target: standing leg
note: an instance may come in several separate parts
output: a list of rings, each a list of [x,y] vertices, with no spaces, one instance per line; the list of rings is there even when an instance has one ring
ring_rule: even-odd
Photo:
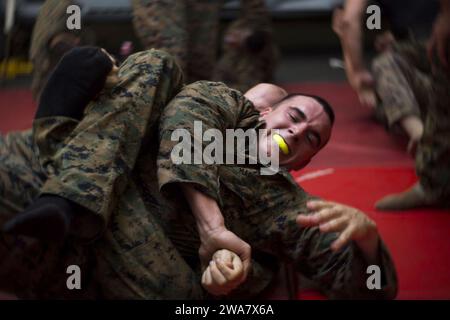
[[[205,0],[187,0],[188,11],[187,16],[188,25],[187,29],[188,33],[188,47],[187,72],[188,77],[187,84],[199,80],[211,80],[214,67],[217,59],[218,41],[220,15],[219,17],[220,10],[223,4],[222,0],[213,1]]]
[[[417,70],[411,77],[414,81],[413,92],[420,102],[421,109],[425,114],[425,118],[423,135],[418,145],[416,156],[416,171],[420,181],[407,190],[399,194],[390,195],[377,202],[376,207],[383,210],[401,210],[423,206],[436,205],[448,205],[449,201],[450,189],[449,179],[450,175],[450,142],[450,116],[448,108],[450,101],[449,93],[450,89],[449,78],[442,66],[432,70],[424,46],[413,42],[403,52],[403,56],[408,58],[408,70]]]
[[[222,55],[215,67],[213,77],[214,81],[220,81],[224,82],[229,86],[242,92],[246,91],[258,83],[267,82],[272,82],[274,75],[278,53],[278,50],[273,40],[273,32],[271,24],[269,11],[263,0],[240,0],[241,8],[239,18],[227,28],[222,46]]]
[[[405,46],[388,51],[378,56],[373,63],[373,71],[376,82],[376,90],[380,100],[376,112],[389,128],[399,127],[408,135],[410,142],[407,149],[414,155],[417,144],[423,133],[423,121],[427,106],[430,104],[429,97],[420,94],[426,91],[430,86],[429,78],[419,69],[412,64],[411,59],[403,53]]]
[[[166,51],[173,56],[182,70],[186,70],[188,58],[187,4],[185,0],[132,0],[133,16],[133,24],[135,31],[143,46],[146,50],[155,49]]]

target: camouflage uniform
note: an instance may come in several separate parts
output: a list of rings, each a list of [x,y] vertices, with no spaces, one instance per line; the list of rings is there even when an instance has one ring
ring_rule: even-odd
[[[278,56],[278,50],[274,42],[270,20],[270,15],[263,0],[254,0],[246,1],[242,0],[242,10],[240,18],[229,26],[225,33],[225,37],[229,34],[238,34],[246,31],[263,33],[264,39],[264,44],[262,49],[253,52],[244,45],[240,47],[234,47],[228,44],[224,41],[222,51],[222,55],[214,69],[213,80],[225,82],[229,87],[245,92],[258,83],[267,82],[273,82],[274,75]]]
[[[80,30],[68,30],[66,24],[68,16],[66,12],[68,6],[76,4],[76,1],[66,0],[46,0],[39,12],[33,31],[30,50],[30,58],[33,65],[33,70],[32,91],[34,99],[37,101],[51,71],[57,64],[61,57],[61,53],[51,51],[49,46],[52,39],[57,35],[63,33],[70,33],[77,36],[81,36]],[[85,28],[84,24],[82,27]]]
[[[66,288],[65,279],[67,278],[66,269],[68,265],[75,264],[86,267],[87,260],[91,255],[82,247],[75,247],[67,243],[63,245],[43,245],[38,241],[23,237],[12,237],[0,233],[0,290],[19,294],[21,298],[52,297],[63,297],[68,296],[69,290],[62,291]],[[22,211],[34,201],[39,194],[41,188],[47,178],[39,163],[37,155],[37,149],[33,141],[32,130],[28,130],[20,132],[13,132],[0,137],[0,227],[12,217]],[[91,289],[83,291],[83,297],[93,296]],[[74,298],[80,298],[79,293],[75,291],[69,293]]]
[[[34,143],[31,129],[20,132],[14,132],[4,135],[0,135],[0,184],[1,196],[0,201],[1,221],[2,223],[13,215],[21,211],[37,197],[38,192],[46,178],[40,167],[36,154],[36,149]]]
[[[442,66],[438,65],[433,68],[429,62],[424,43],[412,39],[396,44],[392,52],[388,52],[383,58],[374,63],[374,73],[376,80],[376,88],[386,112],[388,121],[391,125],[400,118],[411,114],[420,116],[424,122],[424,132],[416,153],[416,170],[420,181],[431,201],[449,205],[450,187],[450,116],[449,112],[450,98],[450,86],[449,75]]]
[[[377,56],[374,60],[372,66],[373,74],[375,79],[376,91],[379,98],[376,106],[375,113],[377,119],[387,127],[394,129],[399,125],[399,121],[408,116],[415,116],[424,119],[418,102],[425,97],[415,96],[421,92],[414,92],[409,83],[410,79],[404,74],[404,70],[408,69],[407,62],[402,56],[401,52],[408,49],[408,45],[396,44],[393,48]],[[419,78],[422,75],[418,74]]]
[[[120,194],[106,209],[111,212],[107,230],[98,241],[90,245],[80,244],[74,238],[62,244],[43,245],[38,242],[22,237],[17,238],[0,234],[0,257],[2,261],[0,272],[0,288],[26,298],[87,298],[94,297],[107,298],[145,298],[149,299],[180,298],[202,298],[203,294],[198,277],[187,264],[164,234],[159,221],[159,215],[170,215],[170,205],[159,199],[156,184],[156,172],[153,173],[153,185],[143,185],[140,175],[133,173],[131,167],[140,166],[129,159],[136,157],[142,142],[140,137],[155,130],[155,123],[162,108],[181,85],[181,73],[172,60],[161,54],[155,53],[151,55],[136,55],[127,60],[120,70],[119,76],[123,79],[113,91],[107,93],[91,105],[84,122],[79,124],[73,119],[61,117],[39,119],[34,122],[35,140],[39,148],[39,160],[48,179],[36,184],[31,197],[52,189],[55,172],[63,175],[67,159],[73,166],[75,158],[79,160],[94,150],[74,148],[74,144],[68,144],[60,163],[56,166],[58,154],[54,154],[67,137],[76,143],[89,136],[93,129],[92,122],[96,118],[96,129],[110,127],[109,119],[114,116],[117,122],[111,128],[119,128],[121,117],[132,118],[136,127],[121,122],[128,127],[124,136],[118,136],[114,130],[102,132],[108,143],[104,145],[99,144],[94,146],[104,150],[116,147],[128,154],[129,158],[105,158],[103,162],[111,160],[111,171],[130,175],[130,179],[123,178],[114,191]],[[65,269],[72,264],[80,265],[83,277],[82,290],[67,290]],[[145,160],[156,162],[156,143],[147,143],[142,150],[147,150]],[[107,167],[99,165],[96,169],[98,175],[92,180],[108,175]],[[80,180],[76,187],[88,193],[90,185]],[[14,177],[4,176],[5,181],[10,185],[14,183]],[[28,181],[17,181],[18,187],[26,188]],[[84,204],[89,207],[88,203],[93,197],[86,196]],[[135,144],[130,140],[137,135]],[[143,197],[140,190],[147,190]],[[22,201],[24,207],[28,205],[27,201]],[[123,144],[118,141],[126,141],[130,144]],[[8,168],[13,172],[16,168]],[[2,218],[2,224],[7,220]],[[43,143],[47,138],[48,144]]]
[[[198,82],[186,87],[171,100],[172,96],[180,90],[181,74],[171,58],[158,50],[134,54],[121,67],[119,73],[120,83],[88,106],[83,120],[74,127],[72,119],[60,117],[38,119],[34,122],[35,136],[39,147],[40,159],[49,177],[41,192],[59,195],[78,203],[103,217],[108,224],[102,237],[91,246],[82,246],[76,253],[86,251],[87,258],[80,254],[75,256],[88,271],[89,279],[85,280],[85,287],[103,298],[202,298],[198,254],[199,240],[194,221],[180,192],[170,190],[174,183],[194,183],[200,190],[216,199],[224,216],[227,227],[252,246],[255,260],[249,280],[232,296],[245,297],[259,293],[270,282],[277,259],[293,260],[298,270],[317,282],[330,297],[393,297],[396,292],[396,274],[388,252],[381,241],[379,255],[384,276],[383,289],[376,292],[366,289],[366,264],[356,246],[352,244],[336,254],[330,250],[330,245],[336,238],[336,234],[321,234],[317,228],[299,228],[295,221],[297,214],[306,211],[305,202],[308,196],[284,169],[274,176],[261,176],[258,165],[174,165],[169,156],[175,143],[170,138],[173,129],[184,128],[192,132],[193,121],[201,120],[205,129],[215,128],[223,132],[227,128],[260,128],[259,114],[242,94],[219,83]],[[69,248],[80,248],[76,243],[68,242]],[[59,258],[57,267],[65,260]]]
[[[276,51],[271,38],[263,51],[257,54],[227,49],[216,69],[220,15],[220,11],[224,1],[220,0],[133,0],[133,24],[136,33],[146,49],[154,48],[164,50],[174,56],[185,73],[187,84],[199,80],[211,80],[224,81],[240,89],[246,89],[259,82],[271,80],[274,72]],[[241,18],[231,27],[240,30],[243,26],[266,31],[271,35],[269,14],[263,0],[241,0]]]
[[[212,73],[216,60],[217,37],[219,30],[219,13],[224,1],[218,0],[132,0],[133,12],[133,23],[135,30],[145,49],[150,49],[154,48],[164,50],[173,55],[184,72],[188,83],[198,80],[211,79]]]

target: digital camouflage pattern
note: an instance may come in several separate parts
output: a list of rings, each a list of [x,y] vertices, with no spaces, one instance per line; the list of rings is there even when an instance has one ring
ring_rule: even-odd
[[[170,140],[170,133],[176,128],[192,129],[193,120],[202,120],[205,128],[215,128],[222,131],[228,128],[254,128],[262,125],[252,104],[239,92],[219,83],[197,82],[181,89],[182,75],[174,60],[164,52],[153,50],[131,55],[120,68],[118,85],[102,94],[99,99],[88,106],[83,120],[75,126],[72,119],[59,117],[37,119],[33,125],[41,162],[49,177],[41,192],[58,195],[78,203],[104,219],[106,228],[100,238],[91,245],[79,245],[74,239],[66,244],[73,252],[86,254],[74,255],[89,275],[84,281],[90,297],[94,294],[101,298],[196,299],[206,297],[201,287],[198,257],[199,240],[193,217],[179,191],[170,187],[177,183],[191,182],[218,201],[225,219],[226,226],[253,247],[253,269],[248,280],[232,297],[250,297],[260,292],[271,281],[277,258],[293,260],[298,270],[318,283],[330,297],[394,297],[397,289],[395,270],[387,250],[381,242],[380,259],[384,276],[383,289],[375,292],[366,289],[366,265],[355,245],[351,244],[338,253],[332,253],[329,246],[336,238],[336,234],[321,234],[317,228],[299,228],[295,222],[297,214],[306,211],[305,202],[308,196],[285,170],[273,176],[261,176],[257,165],[174,165],[170,159],[170,151],[176,142]],[[60,267],[69,257],[65,255],[45,270]],[[49,273],[42,273],[38,283],[48,283]]]
[[[64,170],[78,168],[92,174],[91,178],[103,180],[115,172],[118,184],[113,188],[105,190],[113,203],[108,206],[97,206],[95,196],[108,197],[97,193],[81,180],[73,186],[86,195],[83,206],[105,213],[109,220],[108,227],[100,239],[91,245],[80,244],[76,239],[67,241],[61,248],[57,246],[41,247],[36,256],[40,258],[40,265],[36,266],[37,261],[28,262],[19,255],[11,256],[10,269],[2,263],[2,275],[12,270],[28,272],[24,277],[20,277],[25,284],[9,283],[18,277],[0,278],[1,288],[26,297],[32,295],[27,291],[32,291],[34,297],[92,297],[91,292],[97,297],[108,299],[113,298],[131,299],[198,298],[203,296],[199,279],[178,253],[159,225],[159,214],[164,216],[169,207],[167,203],[158,201],[158,192],[151,193],[144,199],[136,185],[142,186],[141,180],[130,167],[137,166],[131,158],[139,153],[142,141],[141,137],[155,130],[155,122],[164,106],[175,92],[179,90],[182,82],[182,74],[171,58],[158,52],[134,54],[120,67],[119,76],[122,80],[112,91],[107,92],[89,106],[84,121],[77,125],[73,119],[60,117],[39,119],[34,122],[35,137],[40,153],[40,162],[48,177],[40,192],[51,192],[58,178],[69,179],[64,174]],[[66,269],[69,264],[78,264],[84,272],[82,289],[77,295],[65,288]],[[99,129],[99,142],[104,138],[105,144],[100,143],[91,146],[107,152],[124,152],[125,157],[90,159],[98,165],[95,169],[83,165],[89,161],[89,154],[94,154],[94,148],[89,148],[88,140],[92,142],[95,128]],[[61,189],[59,193],[76,201],[73,190]],[[1,252],[6,258],[17,245],[11,244]],[[24,247],[25,252],[30,252],[33,243]],[[156,150],[148,154],[156,159]],[[107,165],[111,166],[110,172],[105,172]],[[129,140],[125,145],[118,141]],[[125,117],[132,122],[124,123]],[[54,153],[64,146],[60,153]],[[156,186],[156,176],[152,183]],[[44,271],[34,273],[35,269]],[[131,141],[136,136],[135,144]],[[89,196],[89,189],[94,196]]]
[[[188,83],[198,80],[211,79],[212,73],[216,60],[217,39],[219,30],[219,13],[224,1],[198,0],[132,0],[134,29],[145,49],[158,49],[166,51],[176,58],[177,62],[185,74]]]
[[[317,228],[301,228],[294,222],[299,213],[307,213],[306,201],[311,197],[298,186],[289,173],[283,169],[276,175],[260,175],[260,165],[204,165],[174,164],[171,159],[171,153],[177,142],[170,139],[173,131],[182,128],[188,130],[194,138],[193,121],[202,121],[203,132],[209,129],[218,129],[225,137],[225,129],[238,129],[261,128],[263,124],[252,104],[240,93],[220,83],[202,81],[186,86],[170,103],[164,110],[160,125],[160,146],[158,158],[158,181],[163,195],[185,207],[185,203],[174,190],[174,186],[179,183],[192,183],[201,191],[215,199],[220,206],[227,228],[249,243],[255,256],[277,261],[282,260],[293,261],[297,270],[314,281],[331,298],[370,297],[394,297],[396,289],[396,279],[394,267],[385,246],[381,243],[380,255],[386,278],[385,286],[377,295],[366,288],[366,265],[363,261],[360,253],[354,245],[350,245],[340,252],[333,254],[329,247],[336,238],[336,234],[321,234]],[[197,253],[191,248],[198,248],[199,244],[197,234],[192,230],[191,246],[187,237],[176,240],[176,236],[171,235],[174,243],[191,249],[190,255]],[[192,215],[183,215],[180,226],[195,226],[195,221]],[[210,142],[206,141],[202,143],[204,149]]]
[[[277,62],[279,53],[273,37],[273,32],[271,23],[270,14],[263,0],[253,0],[249,1],[241,1],[242,8],[239,19],[231,23],[225,32],[224,40],[222,44],[222,54],[214,69],[213,80],[225,82],[229,87],[245,92],[258,83],[269,82],[273,82]],[[263,38],[264,44],[260,50],[253,51],[245,46],[238,46],[230,44],[227,38],[246,34],[250,35],[256,33],[263,34]]]
[[[145,49],[160,49],[166,51],[176,58],[179,65],[184,71],[187,84],[199,80],[208,80],[223,81],[238,89],[246,89],[259,82],[271,80],[274,72],[276,56],[277,52],[271,36],[270,15],[263,0],[240,0],[241,7],[239,20],[231,28],[239,33],[243,26],[248,28],[267,31],[270,38],[266,47],[263,51],[257,54],[253,54],[240,50],[236,51],[224,47],[223,56],[217,66],[217,58],[220,16],[220,11],[224,3],[223,0],[212,1],[208,0],[132,0],[134,29]]]
[[[382,103],[383,112],[386,116],[388,123],[392,125],[402,117],[409,115],[419,115],[424,121],[424,132],[416,153],[416,171],[421,183],[431,201],[446,206],[450,205],[450,112],[449,108],[450,102],[450,76],[436,59],[435,62],[436,66],[432,67],[427,56],[425,44],[413,39],[395,44],[392,51],[385,54],[374,63],[374,73],[376,81],[376,89]]]
[[[24,237],[13,237],[0,233],[0,290],[19,294],[21,298],[44,298],[55,297],[62,298],[70,296],[74,298],[81,298],[77,290],[69,292],[66,288],[66,267],[72,264],[77,264],[87,271],[87,262],[92,255],[87,248],[72,246],[68,243],[61,245],[44,245],[38,241]],[[21,212],[36,199],[45,180],[46,176],[39,163],[37,155],[37,149],[33,141],[32,130],[28,130],[20,132],[13,132],[0,136],[0,226],[17,214]],[[83,291],[82,297],[93,297],[91,288]]]
[[[420,105],[426,102],[427,97],[423,95],[430,89],[430,81],[424,77],[421,73],[417,72],[413,75],[413,70],[408,66],[408,62],[401,54],[401,47],[398,44],[393,46],[392,50],[389,50],[377,56],[373,61],[372,68],[375,81],[376,92],[379,99],[375,112],[379,120],[389,128],[392,128],[399,125],[399,121],[408,116],[414,115],[422,118]],[[423,82],[425,86],[422,90],[416,93],[410,85],[410,81],[416,81],[416,77],[418,77],[417,81]],[[405,70],[412,70],[410,71],[405,74]]]
[[[253,52],[245,46],[236,47],[229,44],[224,41],[223,46],[223,53],[215,67],[213,77],[213,81],[222,81],[232,88],[245,92],[258,83],[269,83],[273,82],[279,53],[274,41],[273,36],[268,24],[262,29],[258,26],[246,20],[238,20],[230,25],[226,32],[227,34],[236,33],[234,34],[245,33],[252,33],[256,31],[264,33],[265,43],[261,50]]]
[[[30,58],[33,65],[33,70],[32,91],[34,99],[38,100],[51,71],[55,67],[62,55],[52,53],[50,49],[50,41],[57,35],[63,33],[71,33],[77,36],[80,32],[76,30],[68,30],[66,24],[68,16],[66,12],[68,6],[76,3],[75,1],[65,0],[46,0],[39,11],[32,35],[30,51]]]
[[[43,183],[46,177],[39,164],[31,130],[17,132],[12,132],[5,135],[0,135],[0,189],[2,193],[0,200],[1,221],[2,223],[14,214],[20,212],[36,198]]]

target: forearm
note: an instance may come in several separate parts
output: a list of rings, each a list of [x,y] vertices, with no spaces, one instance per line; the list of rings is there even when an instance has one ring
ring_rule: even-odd
[[[362,44],[363,40],[362,29],[362,21],[364,10],[366,6],[366,1],[360,0],[347,0],[342,14],[336,19],[338,20],[335,24],[335,30],[339,37],[341,42],[346,68],[347,75],[350,77],[351,73],[365,70],[365,66],[363,58],[363,53]]]
[[[366,69],[363,57],[362,40],[362,35],[361,26],[360,26],[353,22],[349,22],[348,26],[344,32],[341,38],[342,47],[346,70],[347,76],[349,76],[349,73],[360,72],[365,71]]]
[[[210,231],[224,226],[224,219],[217,203],[214,199],[195,189],[195,187],[191,184],[180,184],[186,199],[196,220],[197,227],[200,233]]]

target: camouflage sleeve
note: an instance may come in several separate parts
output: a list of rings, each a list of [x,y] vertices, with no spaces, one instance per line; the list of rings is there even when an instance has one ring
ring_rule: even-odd
[[[221,83],[199,81],[184,88],[169,104],[165,109],[161,119],[159,136],[160,140],[160,148],[158,158],[158,180],[161,191],[167,195],[166,189],[175,183],[191,183],[202,192],[213,198],[220,204],[218,166],[223,159],[224,152],[217,152],[215,159],[210,158],[202,151],[213,141],[225,137],[225,129],[244,127],[258,114],[252,105],[238,92],[227,87]],[[209,140],[202,135],[207,132],[211,134]]]

